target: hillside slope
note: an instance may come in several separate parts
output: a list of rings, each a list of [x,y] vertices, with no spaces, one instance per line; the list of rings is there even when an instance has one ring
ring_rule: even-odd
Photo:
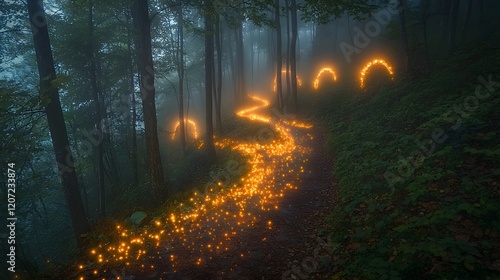
[[[334,91],[316,103],[313,118],[327,127],[329,131],[328,145],[336,159],[334,170],[340,188],[338,202],[330,218],[331,243],[336,257],[338,270],[333,278],[390,279],[500,279],[500,140],[500,34],[490,39],[462,49],[436,65],[431,73],[413,80],[398,81],[375,92]]]

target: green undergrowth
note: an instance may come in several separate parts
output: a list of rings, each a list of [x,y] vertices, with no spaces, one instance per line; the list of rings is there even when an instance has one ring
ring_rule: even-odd
[[[375,92],[369,89],[331,92],[327,98],[324,93],[315,106],[314,119],[329,130],[327,145],[336,159],[334,169],[339,188],[338,204],[329,218],[331,244],[338,269],[333,279],[500,279],[500,94],[500,35],[465,48],[436,64],[431,72],[415,79],[399,79]]]

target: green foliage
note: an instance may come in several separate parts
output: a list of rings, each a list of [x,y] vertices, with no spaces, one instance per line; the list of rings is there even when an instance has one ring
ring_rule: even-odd
[[[460,50],[453,56],[438,63],[429,75],[413,80],[400,81],[371,94],[363,92],[335,92],[327,103],[324,99],[315,106],[316,112],[312,115],[329,129],[328,146],[336,158],[334,171],[340,187],[338,205],[329,218],[332,245],[336,244],[334,253],[342,260],[337,263],[340,269],[334,277],[344,279],[358,277],[365,279],[483,279],[497,279],[500,275],[498,263],[500,243],[500,220],[498,215],[500,194],[498,190],[500,157],[499,126],[500,87],[494,86],[496,91],[481,100],[475,91],[479,76],[498,82],[500,73],[499,54],[493,46],[500,44],[500,37],[498,33],[493,39]],[[472,101],[474,96],[478,101],[476,106]]]
[[[304,21],[313,21],[324,24],[332,20],[333,18],[338,17],[346,13],[352,15],[356,18],[361,18],[368,15],[387,1],[379,1],[379,5],[360,0],[343,0],[334,2],[327,0],[306,0],[304,4],[300,8],[303,12],[302,16]]]
[[[170,166],[169,170],[170,175],[172,179],[172,185],[174,189],[174,192],[185,190],[191,185],[197,185],[202,183],[208,177],[212,164],[207,158],[203,151],[199,150],[195,150],[183,159],[180,163]]]

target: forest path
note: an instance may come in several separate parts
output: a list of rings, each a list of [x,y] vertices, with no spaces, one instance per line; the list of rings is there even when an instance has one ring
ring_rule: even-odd
[[[270,126],[277,136],[269,141],[237,141],[233,139],[218,140],[217,144],[241,152],[248,160],[249,171],[241,177],[241,183],[210,194],[211,188],[206,189],[204,194],[194,193],[189,205],[180,205],[177,213],[168,213],[165,220],[156,221],[142,232],[135,232],[121,227],[117,228],[120,239],[115,245],[105,244],[91,253],[96,257],[96,264],[103,263],[100,269],[88,270],[83,279],[169,279],[321,279],[321,272],[332,268],[333,261],[324,252],[328,250],[325,239],[322,222],[333,206],[335,190],[332,186],[331,170],[332,160],[324,149],[324,135],[310,125],[287,119],[275,119],[263,112],[269,105],[268,100],[252,96],[257,105],[238,112],[238,116]]]
[[[258,213],[257,220],[251,227],[237,234],[230,242],[231,250],[221,253],[202,265],[188,266],[179,270],[168,279],[260,279],[327,279],[324,272],[333,269],[333,262],[328,253],[329,249],[326,238],[323,224],[325,216],[329,214],[334,206],[335,190],[333,185],[332,170],[333,160],[325,150],[325,135],[320,130],[310,127],[306,128],[299,124],[298,127],[291,125],[287,125],[290,134],[293,138],[295,148],[289,160],[284,160],[289,154],[279,155],[280,159],[274,168],[274,178],[280,178],[274,181],[274,188],[281,189],[287,189],[283,196],[274,204],[279,208]],[[268,165],[273,163],[273,158],[265,155],[266,160],[264,164]],[[283,187],[287,184],[294,187],[289,188]],[[268,154],[267,150],[261,153]]]

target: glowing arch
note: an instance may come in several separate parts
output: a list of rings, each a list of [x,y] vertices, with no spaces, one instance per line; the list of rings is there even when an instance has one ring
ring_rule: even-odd
[[[381,59],[375,59],[366,64],[365,67],[361,70],[360,83],[360,87],[363,88],[364,88],[365,84],[365,76],[368,71],[371,66],[379,64],[384,66],[390,75],[392,80],[394,80],[394,73],[391,66],[388,63]]]
[[[275,77],[273,87],[274,92],[276,92],[277,88],[277,77]],[[296,75],[297,81],[297,85],[300,86],[302,85],[302,83],[298,75]],[[287,73],[287,70],[282,70],[282,74]]]
[[[195,122],[189,119],[188,119],[184,121],[186,122],[184,123],[190,124],[192,129],[193,129],[193,135],[194,139],[197,139],[198,137],[197,126]],[[171,139],[174,140],[177,133],[180,127],[180,121],[175,125],[174,130],[174,132]],[[187,129],[186,130],[187,132]]]
[[[314,88],[317,90],[319,87],[319,80],[322,74],[326,72],[331,73],[333,80],[336,81],[337,79],[335,72],[331,69],[333,68],[326,67],[326,68],[321,69],[316,78],[314,81]]]

